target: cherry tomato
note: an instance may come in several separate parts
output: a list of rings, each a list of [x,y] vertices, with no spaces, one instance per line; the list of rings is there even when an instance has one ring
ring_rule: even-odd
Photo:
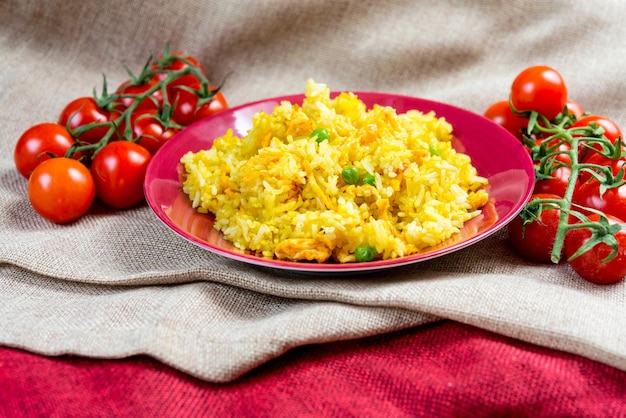
[[[169,54],[167,60],[163,55],[159,57],[158,61],[151,65],[151,70],[156,71],[160,70],[175,71],[179,71],[191,66],[198,68],[205,75],[207,74],[197,59],[192,56],[179,51],[174,51]],[[162,80],[167,77],[167,73],[160,73],[155,75],[155,80]]]
[[[122,112],[133,104],[137,100],[135,96],[142,95],[155,86],[157,80],[152,80],[146,83],[138,85],[134,84],[129,80],[120,85],[117,89],[115,94],[122,96],[114,100],[113,107],[117,112]],[[163,97],[161,89],[157,89],[138,104],[134,111],[139,112],[146,110],[156,110],[163,106]]]
[[[529,120],[513,112],[508,101],[500,101],[493,104],[485,111],[484,116],[503,127],[519,139],[522,139],[522,130],[526,128]]]
[[[585,207],[592,208],[621,219],[626,219],[626,185],[608,189],[600,197],[600,181],[593,179],[576,187],[572,200],[576,204]]]
[[[594,124],[604,129],[603,135],[613,144],[622,136],[621,130],[617,124],[610,119],[603,116],[595,115],[591,115],[581,118],[569,127],[572,128],[578,128],[587,127]],[[579,158],[582,162],[586,157],[596,152],[593,151],[602,152],[602,147],[599,143],[587,144],[581,142],[579,148]]]
[[[625,166],[626,162],[623,158],[617,159],[613,159],[606,156],[602,154],[593,152],[585,159],[584,164],[593,164],[604,167],[611,167],[611,169],[613,176],[617,176],[621,169]],[[592,174],[587,171],[580,171],[579,177],[580,181],[580,185],[587,182],[594,178]]]
[[[127,208],[137,204],[144,199],[143,186],[146,170],[151,158],[150,152],[145,148],[131,141],[115,141],[104,146],[95,156],[91,165],[91,169],[95,184],[97,197],[106,204],[115,208]]]
[[[137,143],[145,148],[153,155],[158,151],[162,145],[174,136],[179,130],[175,128],[168,128],[164,127],[157,117],[157,110],[155,110],[141,112],[133,115],[133,130],[135,138],[140,138]]]
[[[196,58],[178,51],[169,53],[167,60],[164,56],[159,56],[159,60],[151,65],[152,71],[164,70],[171,73],[172,72],[180,71],[191,66],[197,68],[206,78],[206,72]],[[178,90],[171,90],[177,86],[186,86],[195,89],[201,84],[196,75],[192,74],[187,74],[168,81],[167,90],[168,97],[170,104],[174,104],[175,96]],[[158,73],[153,77],[152,82],[157,83],[168,77],[168,73]]]
[[[526,68],[520,72],[514,80],[511,89],[510,99],[514,108],[519,111],[535,111],[550,120],[563,111],[567,100],[567,90],[565,82],[559,72],[549,66],[541,65]]]
[[[29,128],[21,135],[16,144],[14,151],[14,158],[15,166],[22,176],[28,178],[33,170],[42,162],[50,158],[50,153],[57,157],[63,157],[75,142],[75,141],[64,126],[54,123],[40,123]]]
[[[571,167],[563,166],[556,169],[553,173],[551,179],[545,179],[537,180],[534,187],[534,193],[543,193],[554,194],[562,197],[565,195],[571,175]]]
[[[559,223],[560,213],[560,208],[555,205],[551,207],[544,207],[538,219],[523,226],[521,216],[515,217],[508,225],[509,240],[518,254],[531,261],[542,263],[551,263],[551,256]],[[531,196],[531,201],[535,199],[560,199],[559,195],[539,193]]]
[[[194,93],[184,90],[180,90],[176,96],[175,106],[173,112],[172,117],[175,121],[184,126],[187,126],[198,120],[208,117],[228,108],[228,104],[221,92],[217,92],[213,97],[211,101],[198,106],[198,98]]]
[[[73,159],[61,157],[47,160],[43,162],[34,169],[29,179],[28,186],[28,193],[31,204],[37,213],[52,222],[59,223],[68,223],[81,217],[90,209],[95,197],[95,188],[94,181],[88,169],[81,163]]]
[[[598,243],[589,250],[574,259],[568,260],[570,265],[580,276],[589,281],[598,284],[609,284],[617,282],[626,276],[626,231],[622,229],[614,235],[618,244],[618,253],[616,257],[608,262],[602,262],[606,257],[610,255],[612,251],[611,247],[604,243]],[[565,238],[565,254],[568,259],[585,243],[591,238],[591,231],[587,228],[576,228],[568,232]],[[610,224],[623,223],[620,219],[606,214]],[[601,217],[597,214],[593,214],[588,217],[590,221],[597,222]]]
[[[573,100],[569,99],[567,99],[566,104],[567,109],[569,114],[575,116],[576,118],[580,118],[584,114],[584,110],[582,106],[577,102]]]
[[[201,86],[201,81],[195,75],[191,74],[187,74],[179,77],[169,82],[166,87],[167,94],[171,104],[173,105],[175,104],[176,96],[183,90],[188,89],[196,91],[199,91]]]
[[[229,107],[225,98],[221,92],[217,92],[211,101],[198,106],[198,95],[195,93],[201,91],[201,82],[197,76],[193,74],[186,74],[169,81],[167,87],[168,101],[173,107],[172,119],[181,125],[187,126],[198,120],[212,115]],[[192,56],[186,55],[180,52],[174,52],[170,54],[170,60],[165,62],[160,61],[152,65],[152,70],[164,69],[170,71],[179,71],[190,66],[197,67],[206,78],[206,73],[197,59]],[[153,78],[158,81],[165,79],[168,74],[160,73]],[[212,85],[208,89],[215,89]]]
[[[603,116],[597,115],[589,115],[578,119],[573,125],[572,123],[571,128],[580,127],[585,127],[589,126],[594,123],[604,129],[604,134],[611,142],[615,142],[618,138],[622,136],[621,130],[615,122],[608,118]]]
[[[109,112],[99,107],[94,98],[90,97],[80,97],[69,103],[61,112],[58,123],[69,128],[70,132],[82,126],[92,123],[104,123],[109,121]],[[75,139],[92,144],[97,142],[109,131],[109,126],[102,126],[86,131]]]

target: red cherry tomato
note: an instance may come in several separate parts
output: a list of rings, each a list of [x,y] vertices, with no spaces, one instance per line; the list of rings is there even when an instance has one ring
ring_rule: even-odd
[[[202,66],[196,58],[192,56],[179,51],[175,51],[168,54],[167,56],[161,55],[157,61],[151,65],[151,70],[155,71],[162,70],[166,70],[171,72],[175,71],[179,71],[191,66],[198,68],[205,76],[206,74]],[[163,72],[155,75],[155,80],[162,80],[167,77],[167,73]]]
[[[15,166],[22,176],[28,178],[33,170],[42,162],[50,158],[50,154],[62,158],[75,142],[65,127],[55,123],[40,123],[29,128],[21,135],[16,144],[14,151],[14,158]]]
[[[537,180],[534,187],[534,193],[543,193],[554,194],[562,197],[565,195],[571,175],[571,167],[563,166],[556,169],[552,175],[552,179],[545,179]]]
[[[144,199],[143,186],[146,171],[151,158],[150,152],[142,146],[130,141],[116,141],[108,144],[95,155],[91,165],[91,169],[95,184],[97,197],[106,204],[112,207],[121,209],[136,205]]]
[[[169,82],[166,87],[167,94],[171,104],[174,105],[175,103],[177,94],[186,89],[195,91],[199,91],[201,86],[201,82],[196,76],[191,74],[187,74],[179,77]]]
[[[206,77],[206,72],[196,58],[178,51],[174,51],[165,56],[160,56],[158,60],[151,65],[151,70],[156,71],[163,70],[164,72],[158,73],[153,77],[152,82],[157,83],[162,81],[168,77],[170,72],[176,72],[191,67],[195,67],[200,71],[202,75]],[[200,82],[197,76],[190,73],[173,79],[167,82],[167,91],[169,102],[173,105],[176,98],[175,96],[178,90],[171,90],[177,86],[186,86],[195,89]]]
[[[576,116],[576,118],[580,118],[584,114],[584,110],[582,106],[577,102],[573,100],[569,99],[567,99],[566,103],[566,107],[568,111],[569,114],[572,115]]]
[[[43,217],[55,223],[66,223],[76,220],[85,214],[91,206],[95,196],[95,188],[94,181],[88,169],[81,163],[73,159],[61,157],[47,160],[36,167],[29,178],[28,187],[28,194],[32,207]]]
[[[604,131],[603,135],[613,144],[622,136],[621,130],[617,124],[610,119],[603,116],[595,115],[589,115],[578,120],[569,127],[572,128],[580,128],[592,126],[594,124],[599,127],[601,127]],[[581,142],[579,148],[579,159],[582,161],[588,156],[596,152],[601,152],[602,148],[600,144],[596,143],[590,144]]]
[[[611,247],[604,243],[598,243],[589,250],[577,257],[571,260],[568,259],[585,243],[591,238],[591,231],[586,228],[577,228],[569,231],[565,238],[565,254],[571,266],[580,276],[589,281],[598,284],[610,284],[622,280],[626,275],[626,231],[622,229],[614,235],[618,245],[618,252],[616,257],[608,262],[602,262],[606,257],[610,255],[612,251]],[[610,224],[624,223],[620,219],[607,215]],[[590,221],[597,222],[601,217],[597,214],[593,214],[588,216]]]
[[[622,136],[621,130],[615,122],[608,118],[603,116],[597,115],[589,115],[578,119],[573,125],[572,123],[571,128],[580,127],[585,127],[589,126],[593,123],[604,129],[604,134],[611,142],[615,142],[618,138]]]
[[[508,101],[500,101],[493,104],[485,111],[484,116],[503,127],[519,139],[522,139],[522,130],[526,128],[529,120],[513,112]]]
[[[199,78],[194,74],[186,74],[169,81],[166,88],[169,102],[173,107],[172,119],[177,123],[183,126],[187,126],[198,120],[212,115],[229,107],[227,102],[221,91],[215,94],[210,102],[199,104],[198,94],[201,89],[201,83]],[[198,68],[202,74],[206,77],[206,73],[197,59],[192,56],[186,55],[180,52],[174,52],[169,55],[169,59],[163,61],[163,57],[151,67],[154,70],[180,71],[191,66]],[[165,79],[168,74],[160,73],[153,78],[158,81]],[[214,89],[213,85],[208,89]]]
[[[133,115],[133,127],[134,137],[140,139],[137,143],[145,148],[153,155],[158,151],[162,145],[174,136],[180,130],[176,128],[166,128],[157,117],[157,112],[153,110],[151,111],[145,111],[141,113],[137,113]]]
[[[517,216],[509,223],[508,228],[509,238],[516,252],[525,258],[532,261],[542,263],[551,263],[551,256],[559,223],[560,213],[560,208],[555,205],[550,207],[544,207],[538,219],[530,223],[523,225],[521,216]],[[559,195],[539,193],[532,196],[530,200],[539,199],[560,199]]]
[[[610,167],[612,172],[613,176],[617,176],[622,168],[626,169],[626,160],[622,159],[613,159],[606,156],[602,154],[593,152],[585,159],[584,164],[593,164],[602,167]],[[581,170],[579,175],[580,183],[581,185],[593,179],[593,177],[591,173],[585,170]]]
[[[114,99],[113,108],[118,112],[122,112],[133,104],[137,100],[135,96],[142,95],[155,86],[156,82],[155,80],[139,85],[131,84],[133,83],[129,80],[120,85],[117,89],[115,94],[121,96],[115,100]],[[163,97],[161,89],[158,89],[142,100],[133,111],[137,112],[141,112],[145,110],[156,110],[163,106]]]
[[[187,126],[198,120],[208,117],[228,108],[228,104],[221,92],[216,93],[210,102],[198,105],[198,97],[193,93],[181,89],[176,96],[176,103],[172,116],[174,120],[182,125]]]
[[[69,127],[70,132],[82,126],[92,123],[104,123],[109,121],[109,112],[99,107],[94,98],[90,97],[80,97],[69,103],[62,111],[58,119],[59,124],[64,126]],[[91,129],[76,137],[77,140],[93,144],[101,140],[108,131],[110,127],[108,125]]]
[[[585,207],[592,208],[621,219],[626,219],[626,185],[608,189],[600,197],[600,181],[593,179],[576,188],[573,195],[572,201],[576,204]]]
[[[567,88],[563,78],[558,71],[548,66],[541,65],[526,68],[520,72],[514,80],[512,85],[510,98],[512,104],[517,111],[535,111],[550,120],[563,111],[567,100]]]

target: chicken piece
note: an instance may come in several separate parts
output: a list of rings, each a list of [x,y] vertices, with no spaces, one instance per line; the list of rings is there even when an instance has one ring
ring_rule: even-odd
[[[303,260],[312,261],[314,260],[321,263],[327,260],[331,255],[331,249],[321,241],[315,239],[305,238],[293,238],[284,240],[277,245],[275,251],[276,256],[280,259],[285,259],[295,261],[299,261]]]

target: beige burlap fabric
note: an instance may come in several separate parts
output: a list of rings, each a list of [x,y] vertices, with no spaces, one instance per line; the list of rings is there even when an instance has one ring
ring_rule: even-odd
[[[449,318],[537,344],[578,354],[626,370],[626,283],[602,287],[583,282],[567,265],[541,266],[523,261],[510,250],[504,230],[456,254],[372,275],[322,276],[278,273],[222,258],[188,243],[164,227],[147,206],[118,212],[99,207],[73,225],[56,226],[35,215],[26,198],[26,181],[15,171],[11,155],[17,138],[30,124],[55,120],[65,103],[100,87],[103,72],[114,86],[126,79],[122,64],[139,71],[150,54],[158,54],[169,40],[173,48],[195,54],[216,82],[230,74],[223,92],[233,105],[276,95],[302,92],[307,78],[328,84],[332,89],[394,92],[447,102],[480,113],[492,102],[506,97],[512,79],[524,67],[542,62],[558,68],[569,83],[570,95],[585,106],[626,126],[624,76],[626,3],[620,1],[390,1],[190,1],[41,1],[5,0],[0,3],[0,127],[0,344],[52,355],[67,353],[111,359],[143,352],[190,374],[211,381],[228,381],[295,346],[366,336]]]

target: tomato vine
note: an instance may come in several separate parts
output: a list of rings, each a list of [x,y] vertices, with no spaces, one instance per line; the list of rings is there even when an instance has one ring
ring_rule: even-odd
[[[75,98],[63,108],[56,123],[42,123],[27,129],[19,138],[14,150],[15,165],[21,175],[29,180],[29,199],[34,209],[45,218],[56,223],[70,222],[82,216],[94,200],[92,193],[94,185],[97,199],[110,207],[121,209],[136,205],[143,200],[143,184],[147,167],[153,154],[176,133],[195,121],[228,108],[228,104],[221,91],[223,82],[216,87],[210,84],[204,69],[192,55],[170,50],[168,44],[162,55],[155,61],[151,56],[137,76],[124,66],[129,78],[111,93],[105,75],[100,93],[94,88],[92,95]],[[54,181],[47,185],[38,184],[38,179],[67,178],[68,172],[76,168],[77,163],[86,169],[85,182]],[[69,219],[64,213],[72,208],[65,198],[63,205],[58,204],[60,196],[73,196],[74,203],[82,203]],[[50,159],[55,159],[54,164],[43,164]]]
[[[523,142],[533,161],[536,180],[534,193],[520,213],[519,219],[509,225],[509,234],[513,245],[520,254],[534,261],[544,260],[559,264],[565,254],[566,260],[583,278],[596,283],[611,283],[622,279],[626,274],[626,209],[626,168],[625,147],[619,127],[608,118],[584,112],[579,104],[568,98],[565,82],[557,71],[547,66],[534,66],[523,70],[513,81],[507,107],[500,101],[486,109],[485,116],[500,124]],[[529,228],[528,239],[523,236]],[[516,104],[525,106],[517,110]],[[552,211],[548,217],[544,211]],[[528,248],[536,246],[536,251]],[[537,240],[543,241],[540,246]]]
[[[167,46],[164,53],[158,60],[153,62],[151,58],[144,66],[139,75],[134,75],[129,69],[125,67],[130,78],[129,85],[138,86],[149,84],[148,88],[138,93],[109,93],[105,75],[100,96],[94,88],[93,96],[99,107],[112,113],[116,116],[105,122],[94,122],[71,129],[68,123],[67,129],[75,139],[92,130],[106,127],[107,131],[99,141],[92,144],[80,142],[75,143],[66,153],[64,157],[71,158],[78,153],[94,156],[101,149],[112,140],[116,138],[136,142],[140,141],[142,137],[134,137],[133,126],[133,116],[144,101],[157,101],[154,93],[160,93],[162,103],[155,103],[155,107],[158,111],[153,115],[142,114],[142,117],[155,119],[166,128],[182,129],[185,127],[172,118],[173,108],[179,103],[171,100],[172,93],[168,89],[174,81],[189,75],[193,76],[200,87],[196,90],[184,85],[176,86],[178,90],[193,93],[197,98],[196,109],[211,102],[221,90],[223,83],[216,87],[212,87],[204,71],[195,60],[179,53],[172,53]],[[170,67],[175,61],[182,62],[182,68],[174,70]],[[120,109],[119,102],[124,99],[130,99],[128,106]]]
[[[619,248],[613,234],[626,227],[622,224],[609,226],[604,213],[593,208],[580,206],[572,202],[579,177],[583,171],[588,172],[601,184],[601,195],[608,189],[618,187],[625,184],[623,166],[616,176],[608,166],[594,164],[579,163],[579,148],[581,142],[601,144],[602,148],[601,154],[611,159],[621,159],[623,144],[621,138],[614,144],[604,136],[604,130],[595,126],[579,128],[567,128],[574,120],[566,113],[553,123],[535,112],[529,118],[528,129],[524,136],[524,143],[529,147],[533,161],[535,161],[535,174],[537,179],[551,179],[557,168],[565,166],[572,169],[565,194],[559,199],[531,199],[526,205],[521,215],[525,224],[534,221],[543,205],[558,206],[561,212],[559,223],[551,255],[551,261],[557,264],[560,260],[567,231],[578,228],[586,228],[593,231],[592,238],[586,242],[584,248],[576,252],[572,259],[601,242],[610,246],[613,251],[603,262],[611,261],[617,254]],[[532,138],[533,134],[548,135],[538,147]],[[591,222],[585,213],[591,212],[600,215],[600,221]],[[568,165],[556,159],[566,153],[571,161]],[[559,149],[560,143],[568,143],[569,149],[564,151]]]

